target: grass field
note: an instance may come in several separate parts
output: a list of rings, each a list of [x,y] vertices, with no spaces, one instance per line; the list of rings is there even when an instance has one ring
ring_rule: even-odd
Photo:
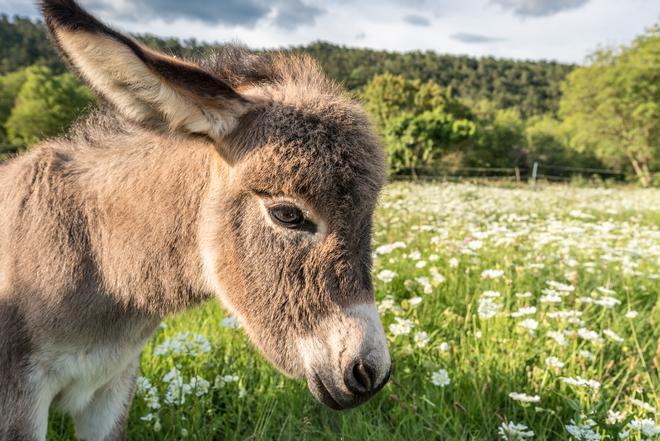
[[[301,382],[286,379],[267,364],[250,345],[240,328],[214,303],[166,321],[143,354],[141,386],[131,409],[129,440],[189,439],[202,440],[514,440],[518,439],[577,440],[659,439],[660,379],[660,190],[592,189],[556,185],[538,189],[446,184],[392,184],[387,188],[377,213],[374,274],[377,296],[395,365],[391,383],[369,404],[346,413],[335,413],[318,405]],[[52,416],[49,440],[70,439],[71,425],[66,417]]]

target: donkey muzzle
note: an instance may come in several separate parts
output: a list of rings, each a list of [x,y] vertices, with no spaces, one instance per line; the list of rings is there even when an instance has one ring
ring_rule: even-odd
[[[384,333],[375,306],[371,304],[360,304],[347,307],[340,316],[330,318],[319,327],[321,335],[306,338],[301,341],[300,348],[305,367],[305,375],[309,390],[318,401],[335,410],[343,410],[357,406],[367,401],[383,388],[389,378],[391,371],[391,361]]]

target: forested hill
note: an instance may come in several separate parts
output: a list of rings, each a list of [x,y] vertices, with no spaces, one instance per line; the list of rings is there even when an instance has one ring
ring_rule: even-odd
[[[424,81],[432,80],[442,86],[450,86],[455,95],[470,99],[487,99],[500,108],[517,107],[524,116],[555,112],[560,98],[560,84],[575,66],[552,62],[514,61],[489,57],[481,58],[438,54],[430,51],[403,53],[343,47],[318,41],[307,46],[286,49],[292,51],[309,53],[322,63],[328,74],[346,85],[349,89],[356,90],[367,84],[374,75],[386,72]],[[55,72],[63,71],[63,67],[47,39],[43,24],[23,18],[11,18],[2,14],[0,23],[0,76],[34,64],[41,64],[49,67]],[[201,54],[213,46],[192,40],[165,39],[153,36],[139,37],[152,46],[180,56],[187,57]]]
[[[560,84],[575,66],[551,62],[515,61],[490,57],[478,58],[466,56],[444,55],[429,51],[422,52],[418,51],[403,53],[341,47],[327,43],[320,42],[294,49],[312,54],[323,64],[328,74],[344,82],[347,87],[354,89],[362,87],[375,75],[386,72],[412,79],[431,80],[444,87],[450,86],[461,98],[487,99],[500,108],[518,107],[524,116],[556,111],[560,96]]]

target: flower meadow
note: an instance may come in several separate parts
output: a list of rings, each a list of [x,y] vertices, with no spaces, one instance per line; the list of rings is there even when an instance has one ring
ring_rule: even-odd
[[[249,344],[238,320],[225,314],[215,301],[164,322],[144,352],[127,434],[130,440],[188,439],[195,440],[607,440],[660,440],[660,190],[589,188],[551,186],[536,188],[481,186],[469,184],[393,183],[386,188],[376,214],[373,273],[378,306],[394,360],[392,380],[375,399],[360,408],[338,414],[317,404],[302,381],[288,379],[276,372]],[[69,419],[55,413],[51,421],[49,439],[71,439],[72,429]]]

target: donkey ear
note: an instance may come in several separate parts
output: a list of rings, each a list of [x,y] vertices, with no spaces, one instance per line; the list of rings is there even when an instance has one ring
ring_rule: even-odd
[[[42,10],[47,25],[58,47],[65,57],[87,83],[116,107],[125,117],[150,127],[182,131],[193,134],[201,134],[218,141],[234,129],[240,116],[250,108],[250,102],[238,93],[228,84],[193,64],[150,50],[131,38],[114,31],[89,14],[73,0],[41,0]]]

